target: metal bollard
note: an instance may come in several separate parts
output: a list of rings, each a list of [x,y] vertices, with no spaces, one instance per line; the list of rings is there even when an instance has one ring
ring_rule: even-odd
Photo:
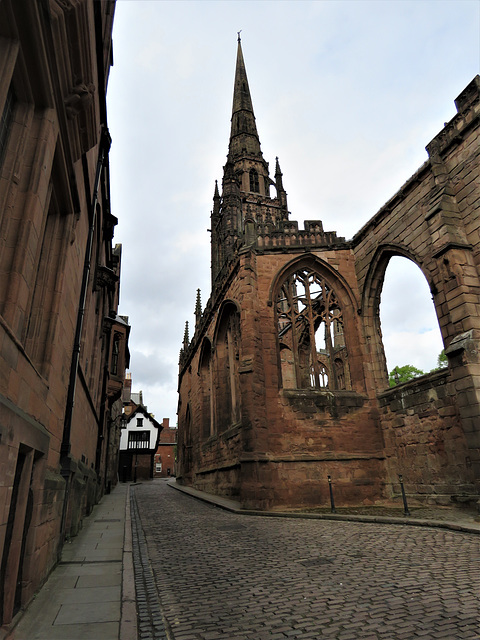
[[[332,513],[336,513],[335,505],[334,500],[332,483],[331,476],[327,475],[328,480],[330,497],[331,507],[331,511]]]
[[[399,479],[401,490],[404,508],[404,514],[405,516],[409,516],[411,515],[408,508],[407,500],[404,488],[402,475],[398,475]]]

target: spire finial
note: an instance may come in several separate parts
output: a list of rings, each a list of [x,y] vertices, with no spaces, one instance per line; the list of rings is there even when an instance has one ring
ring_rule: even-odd
[[[282,173],[281,171],[278,157],[276,157],[275,179],[276,183],[277,193],[280,191],[283,191]]]
[[[184,351],[188,348],[189,344],[189,324],[187,320],[185,324],[185,329],[183,343],[183,349]]]
[[[239,44],[241,42],[241,38],[240,34],[242,30],[241,30],[237,32],[237,40]]]
[[[197,328],[200,322],[202,316],[201,297],[201,293],[200,289],[197,289],[196,303],[195,308],[196,328]]]

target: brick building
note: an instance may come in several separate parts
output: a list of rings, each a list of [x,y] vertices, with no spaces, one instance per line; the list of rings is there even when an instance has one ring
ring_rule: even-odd
[[[177,428],[169,427],[169,418],[164,418],[162,421],[163,428],[161,432],[157,449],[154,459],[155,464],[154,469],[154,477],[170,477],[176,475],[176,454],[177,432]]]
[[[207,491],[235,497],[246,507],[261,509],[328,504],[328,474],[334,479],[337,504],[371,503],[398,495],[398,474],[403,474],[408,494],[439,502],[477,500],[480,483],[480,379],[479,375],[480,205],[480,79],[477,75],[456,100],[457,114],[427,147],[429,159],[349,242],[324,228],[320,220],[305,221],[304,230],[290,220],[282,173],[277,158],[273,178],[261,151],[240,41],[235,76],[230,142],[221,191],[215,186],[211,219],[211,253],[212,293],[203,311],[197,297],[195,330],[191,340],[187,326],[180,356],[179,390],[178,481]],[[430,286],[448,359],[448,367],[390,390],[378,311],[385,271],[392,255],[410,258],[421,270]]]
[[[0,620],[5,626],[31,598],[58,559],[64,539],[77,532],[83,518],[117,479],[121,400],[125,368],[128,363],[128,320],[117,313],[118,305],[121,247],[111,245],[116,222],[109,205],[109,147],[105,95],[112,57],[111,40],[114,0],[1,0],[0,5],[0,468],[1,513],[0,518]]]

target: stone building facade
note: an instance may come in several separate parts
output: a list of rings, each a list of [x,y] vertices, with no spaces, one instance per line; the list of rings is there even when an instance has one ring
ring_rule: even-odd
[[[162,423],[162,428],[156,453],[154,459],[154,478],[168,478],[176,475],[176,460],[177,438],[177,427],[170,427],[169,418],[163,418]]]
[[[109,204],[109,146],[105,96],[112,55],[110,43],[115,1],[73,0],[1,0],[0,5],[0,466],[0,557],[0,620],[5,626],[32,597],[57,561],[65,538],[77,532],[84,517],[117,480],[123,380],[128,360],[129,321],[117,314],[122,246],[111,244],[116,221]]]
[[[221,189],[215,186],[211,219],[212,293],[203,311],[197,297],[195,330],[191,340],[187,326],[180,356],[179,390],[178,481],[212,493],[235,497],[244,507],[264,509],[328,504],[328,475],[334,480],[337,504],[373,503],[393,498],[399,491],[398,474],[403,474],[408,494],[442,503],[452,499],[477,500],[480,483],[480,367],[478,355],[480,316],[478,303],[480,250],[479,221],[480,77],[476,77],[456,100],[457,114],[427,147],[429,160],[349,242],[332,231],[325,231],[320,220],[306,221],[302,230],[290,219],[282,173],[277,158],[273,178],[261,151],[240,41],[238,45],[229,149]],[[448,358],[448,368],[390,389],[379,321],[380,296],[388,261],[399,254],[418,264],[430,286]]]

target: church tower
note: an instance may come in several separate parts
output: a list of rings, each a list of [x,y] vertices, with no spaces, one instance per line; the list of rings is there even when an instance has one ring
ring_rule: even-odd
[[[318,504],[319,494],[308,478],[327,475],[327,469],[345,467],[344,500],[361,493],[363,499],[381,492],[375,480],[362,489],[346,480],[359,473],[380,479],[382,472],[379,454],[381,439],[367,392],[362,351],[363,347],[358,324],[358,296],[353,256],[349,243],[332,232],[324,232],[321,220],[306,220],[302,229],[290,218],[280,165],[277,157],[272,178],[261,148],[240,39],[238,39],[230,135],[221,188],[215,183],[211,221],[211,295],[203,311],[197,291],[194,334],[191,339],[186,332],[179,361],[179,481],[210,492],[237,496],[245,507],[264,508],[284,504]],[[352,449],[347,466],[334,452]],[[332,464],[325,465],[325,449]]]
[[[267,224],[278,230],[280,222],[288,220],[287,198],[282,182],[282,176],[277,158],[276,162],[275,181],[270,178],[268,164],[263,157],[252,104],[241,44],[239,35],[238,41],[230,136],[227,161],[224,167],[221,196],[219,195],[217,182],[215,186],[213,211],[211,216],[212,272],[212,285],[241,248],[253,244],[257,230]],[[274,196],[269,195],[272,186],[275,192]]]

